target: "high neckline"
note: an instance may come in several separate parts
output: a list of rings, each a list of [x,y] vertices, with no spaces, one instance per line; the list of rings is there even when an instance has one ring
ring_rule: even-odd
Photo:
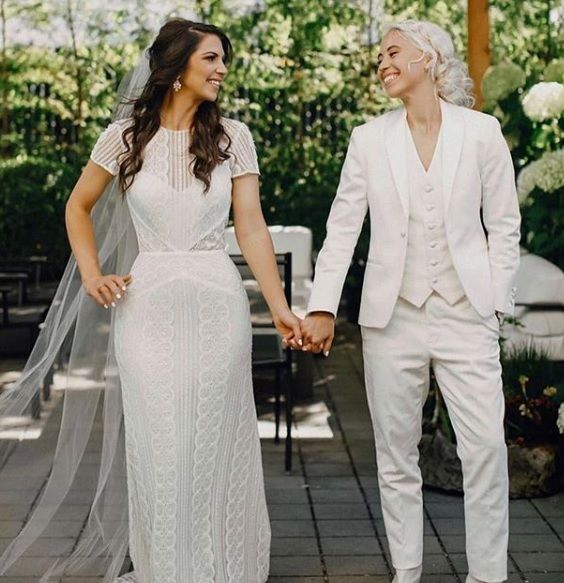
[[[176,130],[168,128],[162,125],[160,125],[160,129],[162,129],[170,133],[176,134],[180,134],[189,133],[190,131],[190,129],[182,129]]]

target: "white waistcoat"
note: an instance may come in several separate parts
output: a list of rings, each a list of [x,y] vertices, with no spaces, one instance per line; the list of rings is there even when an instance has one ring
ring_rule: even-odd
[[[409,213],[407,251],[404,272],[400,292],[401,297],[418,307],[422,305],[433,291],[441,295],[449,304],[453,304],[463,297],[465,293],[454,267],[448,247],[444,223],[442,183],[441,153],[442,131],[439,135],[431,164],[426,172],[419,158],[409,127],[405,121],[405,130],[407,134],[405,141],[409,184]]]

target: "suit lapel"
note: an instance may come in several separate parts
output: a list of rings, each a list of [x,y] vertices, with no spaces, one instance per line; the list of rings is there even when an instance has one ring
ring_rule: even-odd
[[[406,217],[409,215],[409,196],[408,171],[406,153],[406,139],[404,117],[405,119],[405,109],[401,107],[390,114],[386,128],[385,142],[388,159],[397,191]]]
[[[451,198],[454,183],[460,160],[464,137],[464,121],[461,112],[457,107],[450,104],[441,99],[442,122],[443,126],[442,130],[441,161],[442,165],[444,210],[446,216]]]

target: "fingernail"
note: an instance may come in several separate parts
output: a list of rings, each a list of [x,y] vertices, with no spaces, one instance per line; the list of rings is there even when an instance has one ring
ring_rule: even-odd
[[[108,305],[106,304],[104,304],[104,308],[107,309],[108,309]]]
[[[116,294],[117,299],[121,299],[122,295],[121,297],[121,294],[117,293],[119,294]]]
[[[329,356],[329,351],[325,351],[327,352],[324,352],[324,356],[327,357]]]
[[[116,307],[116,303],[115,302],[111,302],[111,306],[114,307]]]
[[[120,288],[124,291],[126,291],[126,289],[127,289],[125,285]]]
[[[307,351],[307,349],[308,348],[304,347],[303,346],[302,351]]]
[[[303,344],[303,342],[301,338],[299,340],[298,338],[298,343],[301,347]]]

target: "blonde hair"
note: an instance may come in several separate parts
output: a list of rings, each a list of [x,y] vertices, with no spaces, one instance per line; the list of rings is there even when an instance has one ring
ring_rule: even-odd
[[[428,21],[406,20],[390,26],[385,30],[385,35],[392,31],[396,31],[423,52],[423,56],[429,59],[427,67],[428,72],[435,85],[438,96],[449,102],[466,107],[473,107],[475,99],[472,93],[473,82],[469,76],[466,64],[457,57],[451,37],[446,31],[437,25]]]

